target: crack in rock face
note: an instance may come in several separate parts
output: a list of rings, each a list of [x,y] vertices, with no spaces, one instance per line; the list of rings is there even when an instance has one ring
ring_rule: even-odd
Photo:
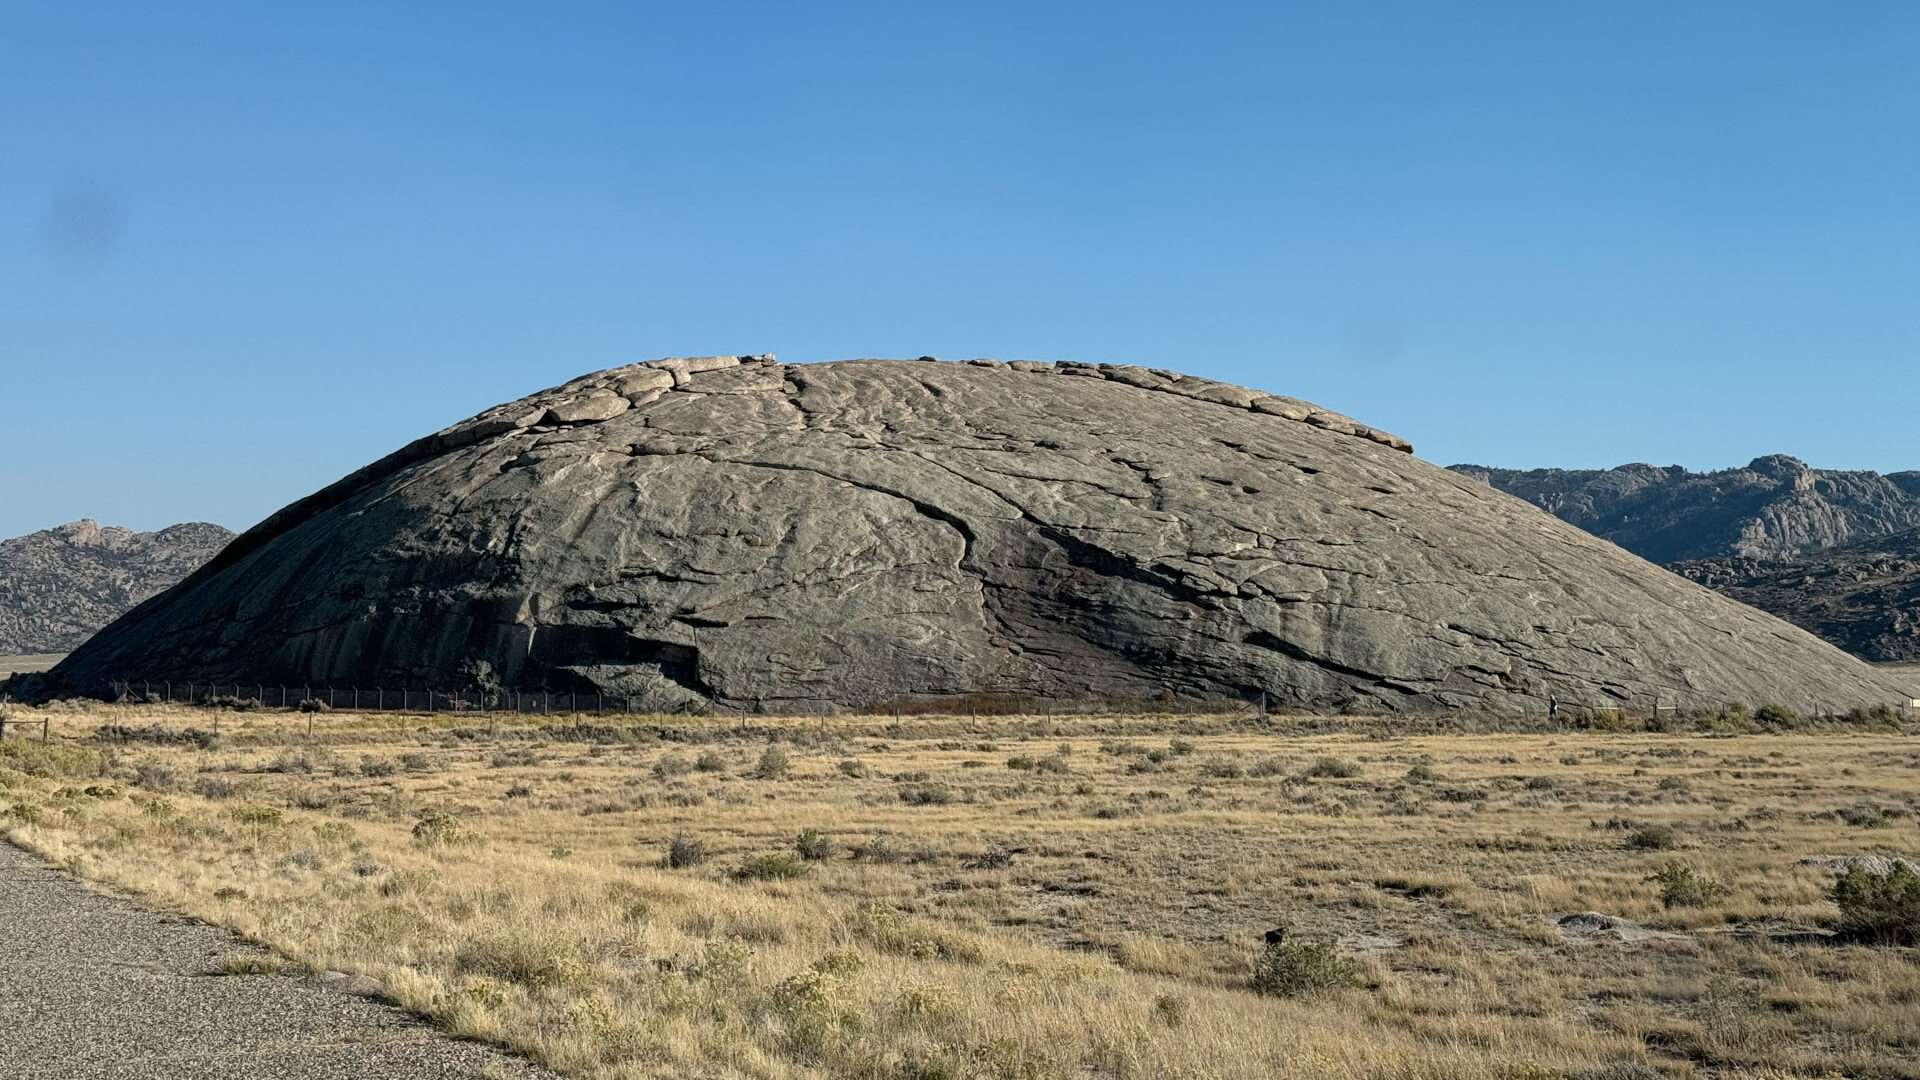
[[[1406,441],[1312,404],[1164,370],[1117,365],[861,360],[782,366],[772,356],[676,358],[603,371],[496,408],[410,445],[268,518],[191,578],[104,630],[53,673],[84,690],[116,679],[352,686],[464,686],[480,660],[509,688],[604,692],[646,709],[808,711],[977,694],[1092,702],[1263,700],[1278,707],[1407,710],[1468,706],[1715,704],[1734,699],[1807,707],[1904,700],[1901,687],[1809,634],[1678,578],[1517,499],[1413,457]]]

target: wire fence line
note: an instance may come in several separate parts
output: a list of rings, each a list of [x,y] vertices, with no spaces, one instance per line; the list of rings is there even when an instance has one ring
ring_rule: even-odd
[[[120,701],[196,705],[215,705],[253,702],[264,708],[349,710],[360,712],[501,712],[526,715],[545,715],[557,713],[634,714],[634,701],[631,695],[548,691],[488,690],[477,687],[453,690],[423,688],[343,687],[302,685],[115,680],[108,685]]]

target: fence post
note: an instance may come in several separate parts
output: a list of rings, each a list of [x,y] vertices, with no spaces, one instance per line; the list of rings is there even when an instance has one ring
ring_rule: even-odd
[[[50,738],[50,717],[44,717],[42,722],[43,728],[43,732],[42,741],[43,745],[49,742]]]

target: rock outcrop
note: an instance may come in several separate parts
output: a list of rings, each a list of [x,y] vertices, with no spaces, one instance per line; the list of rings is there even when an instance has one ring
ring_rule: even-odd
[[[1278,707],[1406,710],[1464,705],[1715,703],[1732,698],[1802,704],[1905,700],[1905,690],[1803,631],[1690,583],[1477,481],[1417,460],[1404,440],[1307,403],[1157,369],[1078,364],[861,360],[784,366],[771,357],[672,359],[599,372],[487,412],[420,441],[269,518],[184,583],[97,635],[52,673],[79,688],[103,688],[111,678],[458,687],[483,669],[509,687],[604,691],[642,708],[807,711],[986,693],[1072,701],[1264,699]]]
[[[1859,657],[1877,663],[1920,664],[1920,529],[1785,560],[1730,558],[1682,561],[1672,566],[1673,571],[1743,602],[1786,619]]]
[[[215,555],[235,535],[216,524],[183,523],[155,532],[137,533],[121,527],[102,527],[92,520],[84,520],[0,542],[0,654],[66,653],[141,602],[173,586]]]
[[[1797,458],[1770,454],[1738,468],[1698,474],[1677,466],[1626,465],[1606,470],[1537,469],[1525,471],[1456,464],[1451,469],[1483,480],[1656,563],[1719,557],[1777,560],[1920,527],[1920,472],[1880,473],[1813,469]]]

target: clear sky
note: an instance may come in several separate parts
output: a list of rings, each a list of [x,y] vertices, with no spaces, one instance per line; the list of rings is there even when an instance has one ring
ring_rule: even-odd
[[[1310,399],[1410,437],[1429,461],[1586,468],[1639,460],[1707,469],[1784,451],[1829,468],[1920,468],[1920,5],[1904,0],[1398,3],[836,3],[130,3],[0,0],[0,537],[83,517],[147,528],[198,518],[239,528],[424,432],[578,373],[662,355],[773,351],[792,362],[874,355],[1070,359],[1168,366]]]

